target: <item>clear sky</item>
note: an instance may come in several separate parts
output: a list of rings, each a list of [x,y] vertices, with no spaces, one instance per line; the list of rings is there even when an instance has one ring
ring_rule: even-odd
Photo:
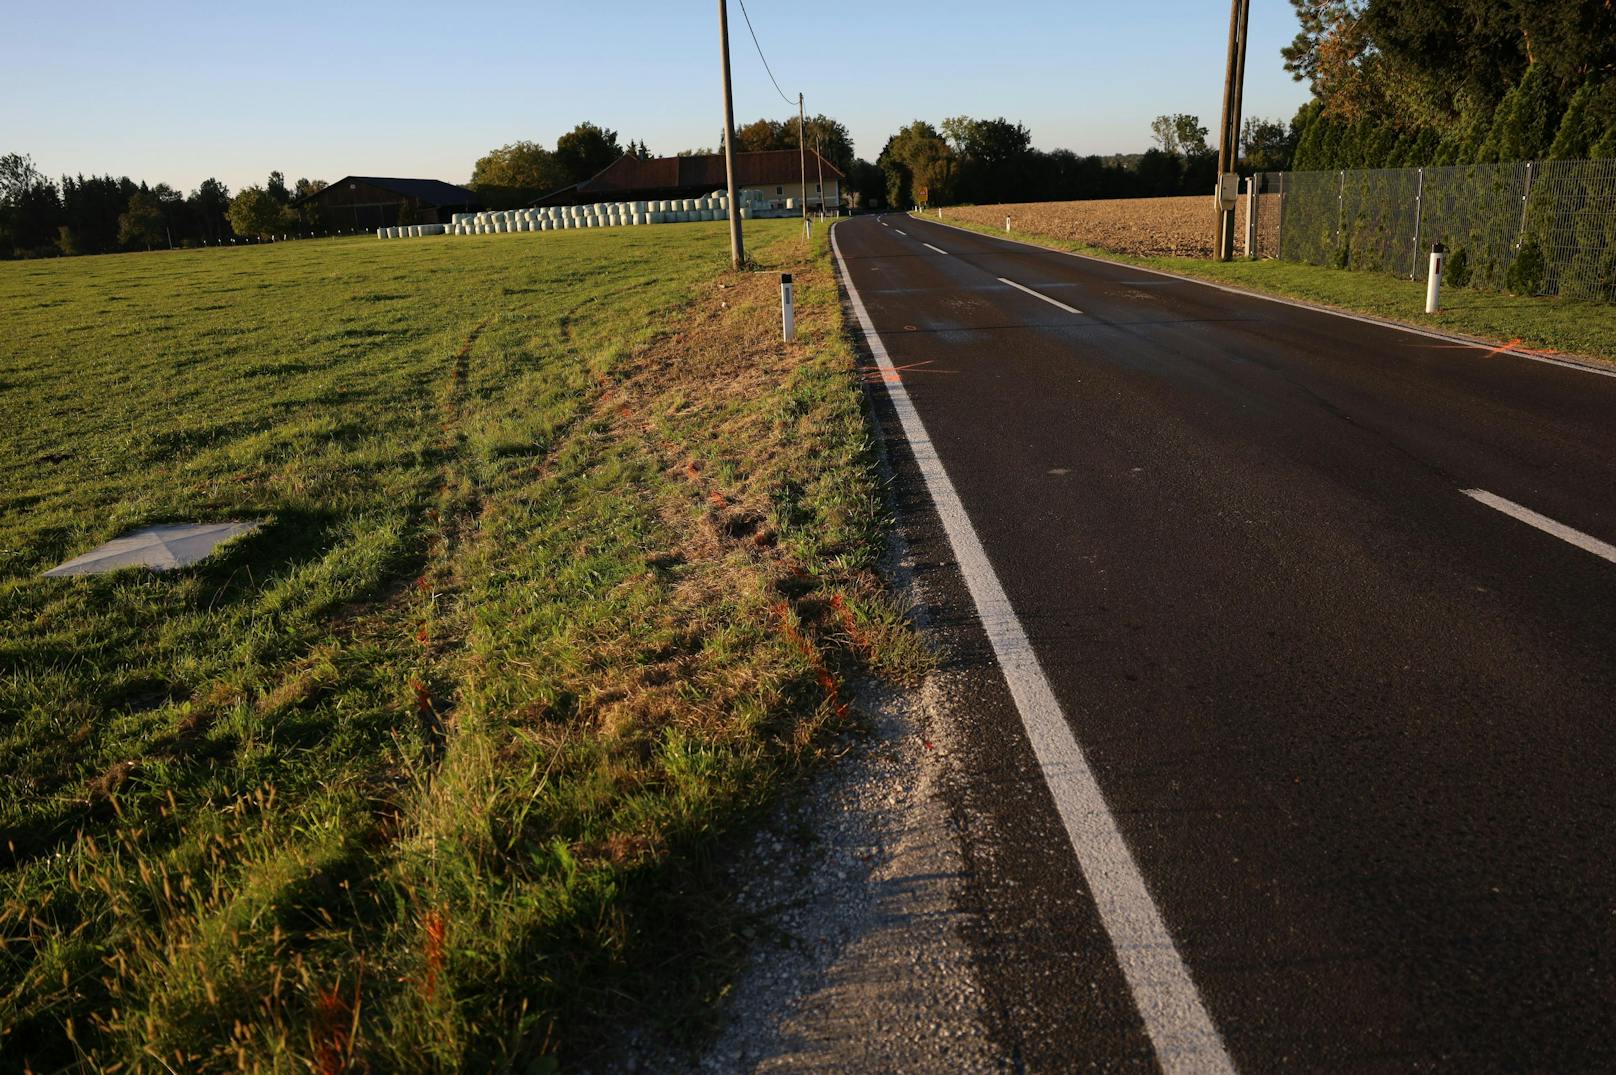
[[[104,3],[6,5],[6,60],[0,67],[0,152],[27,152],[47,175],[112,173],[189,190],[213,174],[235,191],[280,169],[289,180],[362,174],[468,180],[474,160],[492,147],[524,138],[552,145],[556,136],[586,118],[646,144],[658,155],[718,143],[722,124],[715,3],[703,2],[380,3],[364,0],[266,5],[214,1],[157,5]],[[1152,116],[1183,110],[1218,125],[1229,5],[1201,0],[1105,0],[826,4],[747,0],[754,28],[782,89],[848,125],[858,154],[873,161],[890,134],[911,119],[1001,115],[1027,124],[1037,147],[1093,154],[1147,149]],[[1253,0],[1244,115],[1288,119],[1308,94],[1281,67],[1278,51],[1298,29],[1288,0]],[[791,114],[765,75],[736,0],[729,0],[737,122]]]

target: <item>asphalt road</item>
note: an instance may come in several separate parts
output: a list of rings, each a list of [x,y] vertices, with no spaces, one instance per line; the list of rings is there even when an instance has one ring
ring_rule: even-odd
[[[964,839],[979,924],[970,939],[1002,1047],[1029,1070],[1211,1068],[1217,1056],[1165,1055],[1182,1002],[1153,995],[1179,965],[1237,1070],[1616,1070],[1616,561],[1616,378],[1510,356],[895,216],[854,218],[834,228],[845,271],[930,443],[917,445],[890,398],[879,402],[899,477],[900,513],[956,664],[980,673],[958,705],[970,729],[952,806]],[[1146,975],[1124,964],[1164,946],[1117,926],[1127,880],[1101,858],[1086,862],[1048,758],[1029,745],[1025,700],[1006,671],[923,464],[935,452],[1110,815],[1177,956]]]

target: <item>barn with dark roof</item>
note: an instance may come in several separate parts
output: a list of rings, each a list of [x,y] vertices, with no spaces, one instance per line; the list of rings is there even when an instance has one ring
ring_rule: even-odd
[[[304,221],[312,227],[334,230],[370,230],[398,225],[402,214],[406,223],[425,224],[450,222],[452,213],[478,211],[481,207],[474,191],[437,180],[357,176],[347,176],[292,203]]]
[[[557,190],[531,203],[535,206],[565,205],[700,197],[726,188],[725,157],[721,154],[681,156],[646,159],[627,154],[588,180]],[[738,192],[753,191],[755,199],[776,209],[784,207],[786,199],[803,199],[810,209],[839,207],[844,174],[832,163],[811,150],[806,153],[806,187],[802,183],[803,158],[797,149],[735,154]]]

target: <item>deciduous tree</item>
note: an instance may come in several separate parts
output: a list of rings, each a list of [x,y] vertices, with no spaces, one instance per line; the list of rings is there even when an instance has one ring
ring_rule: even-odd
[[[1171,115],[1160,115],[1153,120],[1151,125],[1153,138],[1159,149],[1166,153],[1187,158],[1199,157],[1211,152],[1207,143],[1208,130],[1196,115],[1179,113]]]
[[[554,157],[571,182],[580,182],[593,176],[624,155],[616,132],[584,121],[557,139]]]
[[[250,185],[230,200],[227,216],[231,226],[237,235],[264,238],[281,233],[290,223],[286,209],[273,198],[264,187]]]
[[[1240,141],[1240,157],[1245,168],[1252,171],[1281,171],[1288,167],[1293,147],[1291,133],[1282,122],[1255,117],[1249,117],[1244,120]]]
[[[523,188],[549,191],[576,181],[551,151],[531,141],[518,141],[496,149],[478,160],[474,166],[471,182],[473,186]]]
[[[162,243],[165,236],[164,212],[162,203],[155,193],[143,189],[132,195],[124,212],[118,219],[118,242],[125,246],[140,245],[149,251],[154,243]]]
[[[886,174],[889,205],[901,206],[915,200],[928,204],[946,204],[951,198],[950,184],[953,176],[954,155],[948,144],[935,127],[923,120],[915,120],[891,138],[877,163]]]

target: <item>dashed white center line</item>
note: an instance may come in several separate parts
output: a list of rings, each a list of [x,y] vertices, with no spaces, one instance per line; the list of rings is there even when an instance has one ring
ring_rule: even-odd
[[[924,246],[940,254],[946,254],[949,253],[929,243],[923,243]]]
[[[1558,522],[1511,501],[1481,489],[1464,489],[1464,494],[1517,520],[1561,539],[1575,546],[1616,564],[1616,547],[1575,529]]]
[[[1081,310],[1006,278],[998,278],[1000,282],[1033,296],[1073,314],[1083,314]]]
[[[900,229],[893,229],[897,234],[907,236],[907,233]]]

